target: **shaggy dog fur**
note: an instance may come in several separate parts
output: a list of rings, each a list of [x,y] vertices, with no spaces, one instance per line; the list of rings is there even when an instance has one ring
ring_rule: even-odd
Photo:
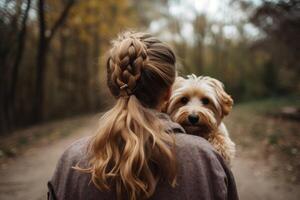
[[[203,76],[198,77],[194,75],[189,75],[187,79],[181,77],[177,77],[172,89],[171,97],[166,107],[166,111],[170,116],[172,120],[182,125],[188,134],[200,136],[208,140],[221,155],[229,164],[234,157],[235,153],[235,144],[230,138],[227,130],[222,120],[225,116],[229,114],[233,104],[233,100],[224,90],[223,84],[219,81],[211,77]]]

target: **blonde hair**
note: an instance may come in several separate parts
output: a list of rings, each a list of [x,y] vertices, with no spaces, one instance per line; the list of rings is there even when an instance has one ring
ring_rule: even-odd
[[[107,84],[111,92],[117,99],[116,105],[110,110],[104,114],[100,121],[100,125],[97,133],[93,138],[90,145],[90,168],[87,170],[91,173],[93,182],[100,190],[108,190],[114,185],[118,199],[126,198],[135,199],[142,199],[149,198],[154,192],[158,181],[162,179],[167,181],[174,186],[176,179],[176,167],[174,151],[174,140],[172,136],[166,132],[166,128],[157,117],[153,109],[157,107],[166,93],[173,83],[175,78],[175,56],[172,50],[168,46],[149,34],[126,32],[119,36],[117,40],[113,41],[113,46],[109,53],[107,61]]]

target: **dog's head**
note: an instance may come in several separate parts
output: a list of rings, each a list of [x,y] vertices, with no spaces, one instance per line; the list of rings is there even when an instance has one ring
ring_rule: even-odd
[[[181,77],[177,77],[175,82],[172,88],[172,92],[171,97],[167,105],[166,112],[171,116],[172,120],[182,125],[189,134],[199,135],[205,137],[210,132],[217,129],[222,120],[224,116],[228,115],[232,107],[233,103],[232,99],[224,90],[223,84],[219,81],[210,77],[204,76],[198,77],[194,75],[190,75],[187,79]]]

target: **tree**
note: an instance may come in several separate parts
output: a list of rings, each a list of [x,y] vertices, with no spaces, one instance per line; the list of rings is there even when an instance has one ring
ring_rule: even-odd
[[[0,3],[0,113],[0,132],[10,133],[14,128],[32,124],[52,118],[64,117],[76,114],[94,111],[102,108],[103,104],[102,96],[106,91],[100,84],[104,78],[102,73],[104,69],[99,57],[108,47],[110,40],[122,31],[137,25],[139,21],[131,0],[109,0],[105,1],[93,0],[66,0],[58,1],[36,0],[10,0]],[[68,106],[71,101],[73,106]],[[35,11],[37,15],[31,15]]]
[[[1,18],[0,23],[1,28],[0,36],[1,40],[0,53],[0,60],[1,64],[0,73],[0,95],[1,93],[0,102],[1,107],[0,116],[0,132],[6,132],[11,129],[13,121],[14,115],[14,111],[13,107],[14,100],[15,88],[18,78],[18,71],[24,49],[24,44],[26,32],[26,24],[30,7],[31,1],[26,1],[19,0],[15,1],[6,1],[1,4],[0,17]],[[23,7],[26,7],[24,12]],[[14,59],[15,57],[20,60]]]
[[[202,71],[203,73],[204,62],[203,58],[204,54],[204,41],[206,34],[207,23],[206,16],[204,15],[197,15],[193,23],[194,33],[194,42],[195,40],[193,55],[193,59],[194,63],[197,67],[195,68],[198,74],[200,74]]]
[[[9,100],[10,104],[9,108],[13,110],[12,112],[14,112],[15,100],[15,96],[17,88],[15,87],[17,86],[20,63],[22,62],[22,60],[25,47],[25,42],[27,31],[27,24],[26,24],[28,17],[29,12],[31,5],[31,0],[27,0],[26,8],[24,14],[21,24],[21,29],[18,35],[18,45],[17,49],[16,56],[12,69],[12,74],[10,91]]]
[[[300,71],[300,36],[300,0],[280,0],[278,1],[265,1],[263,4],[256,8],[250,19],[257,27],[265,33],[265,37],[255,43],[254,47],[257,49],[263,49],[268,52],[271,56],[270,60],[265,64],[265,68],[270,68],[270,63],[276,66],[277,70],[276,74],[280,75],[282,80],[289,80],[289,85],[281,86],[283,91],[288,90],[292,90],[296,87],[300,88],[300,83],[299,79]],[[282,73],[284,72],[290,72],[288,73]]]
[[[59,27],[63,24],[70,10],[74,4],[76,0],[68,0],[65,5],[60,15],[52,27],[48,30],[45,18],[45,0],[38,0],[38,12],[39,30],[39,34],[38,51],[36,59],[37,70],[36,73],[36,85],[34,101],[34,121],[37,122],[42,120],[43,116],[43,110],[45,78],[45,72],[47,65],[46,60],[49,48],[50,43]]]

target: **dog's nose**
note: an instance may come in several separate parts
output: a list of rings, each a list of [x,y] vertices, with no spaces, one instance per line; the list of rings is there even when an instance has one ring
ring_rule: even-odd
[[[192,114],[188,116],[188,119],[191,124],[196,124],[199,120],[199,116],[194,114]]]

